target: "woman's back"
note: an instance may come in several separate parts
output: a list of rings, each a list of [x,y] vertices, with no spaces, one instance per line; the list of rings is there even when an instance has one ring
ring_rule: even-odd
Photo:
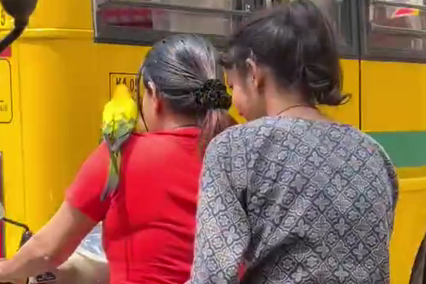
[[[340,68],[338,48],[333,26],[312,0],[295,0],[257,16],[243,25],[231,38],[228,51],[222,56],[221,62],[227,72],[227,80],[233,92],[233,100],[237,109],[251,123],[235,127],[213,140],[206,152],[201,185],[194,263],[190,283],[197,284],[216,283],[218,278],[224,278],[228,284],[236,281],[241,261],[247,261],[244,283],[389,283],[389,240],[391,235],[398,187],[395,172],[389,159],[380,146],[366,135],[349,126],[332,122],[317,106],[336,107],[347,102],[351,97],[342,92],[343,75]]]
[[[217,63],[218,53],[211,43],[197,35],[173,35],[156,43],[146,56],[137,78],[138,86],[137,105],[132,104],[134,112],[138,108],[147,133],[139,135],[122,133],[128,128],[120,119],[129,115],[121,112],[122,106],[116,106],[117,113],[110,114],[104,124],[105,142],[86,163],[68,192],[68,203],[96,222],[103,221],[103,235],[106,254],[111,267],[111,283],[117,284],[128,283],[176,284],[185,282],[189,277],[192,262],[199,177],[201,169],[201,158],[208,142],[229,125],[236,123],[227,113],[232,101],[223,82],[223,71]],[[144,90],[142,99],[140,91]]]
[[[214,243],[216,247],[224,246],[226,254],[231,254],[224,261],[233,259],[238,260],[241,255],[232,255],[232,248],[248,245],[244,257],[247,262],[246,283],[389,283],[388,247],[393,224],[393,215],[397,192],[397,182],[393,166],[380,146],[368,136],[349,126],[328,122],[311,121],[298,118],[280,117],[259,119],[244,125],[234,127],[221,135],[213,143],[207,153],[204,177],[202,204],[215,204],[202,206],[205,213],[199,215],[200,230],[207,230],[214,223],[221,224],[227,220],[235,225],[222,242]],[[209,281],[225,272],[219,268],[215,271],[201,261],[216,261],[216,257],[194,260],[201,283],[214,283],[202,279],[200,268],[208,269]],[[213,244],[206,239],[199,239],[198,247],[208,250]],[[216,193],[226,197],[226,192],[235,192],[237,199],[220,198]],[[230,177],[229,188],[224,188],[223,171]],[[220,239],[221,232],[216,231],[209,239]],[[195,276],[192,283],[198,283]]]
[[[165,38],[155,44],[146,55],[137,76],[135,97],[123,86],[116,90],[113,99],[105,105],[102,129],[104,141],[86,161],[67,191],[65,201],[49,222],[10,260],[1,262],[0,282],[15,282],[23,277],[49,271],[67,259],[83,239],[99,222],[103,221],[103,242],[111,271],[110,284],[171,284],[184,283],[190,276],[195,229],[195,220],[201,159],[210,140],[227,127],[236,123],[228,111],[232,102],[224,82],[223,70],[218,63],[219,54],[210,42],[197,35],[183,34]],[[136,134],[138,122],[144,124],[145,134]]]
[[[188,279],[193,256],[193,245],[195,229],[195,218],[198,190],[198,179],[201,168],[201,159],[198,152],[198,143],[199,129],[192,127],[162,132],[132,136],[124,147],[121,168],[122,179],[116,196],[107,202],[109,207],[103,220],[103,242],[111,270],[111,283],[183,283]],[[108,161],[109,155],[107,148],[103,144],[84,166],[85,170],[98,171],[99,185],[103,185],[106,178],[108,163],[99,164],[99,161]],[[99,199],[99,192],[92,198],[90,193],[85,195],[73,193],[71,187],[68,193],[70,203],[90,216],[93,205],[88,199]],[[91,204],[89,208],[85,208],[84,204]],[[76,187],[76,191],[81,191],[81,187]],[[79,186],[78,178],[74,185]]]

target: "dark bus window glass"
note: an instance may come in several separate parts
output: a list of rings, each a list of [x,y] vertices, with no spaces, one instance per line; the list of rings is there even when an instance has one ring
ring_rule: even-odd
[[[97,41],[117,43],[149,44],[156,40],[173,33],[195,33],[208,36],[215,41],[222,41],[243,23],[250,15],[255,10],[267,8],[290,2],[292,0],[92,0],[94,5],[95,37]],[[348,46],[352,44],[351,0],[313,0],[330,18],[338,33],[342,46]]]
[[[322,11],[329,19],[333,25],[336,32],[338,36],[339,42],[343,45],[347,46],[352,45],[353,41],[352,34],[352,18],[351,9],[352,11],[351,2],[354,0],[312,0]],[[291,2],[293,0],[257,0],[257,7],[272,7],[275,5]]]
[[[333,25],[337,33],[340,44],[344,46],[349,46],[353,44],[352,20],[351,9],[352,9],[351,4],[352,0],[313,0],[328,17]]]
[[[426,9],[424,0],[388,0],[386,1],[370,1],[367,12],[368,16],[367,36],[368,48],[368,52],[374,54],[384,54],[411,57],[426,57]]]
[[[156,35],[152,32],[156,31],[160,38],[171,33],[193,33],[223,37],[227,36],[243,21],[249,16],[254,7],[254,1],[232,0],[154,0],[150,1],[144,0],[94,0],[95,22],[95,36],[98,38],[104,38],[114,42],[116,37],[118,40],[127,38],[136,42],[138,41],[137,34],[144,40],[143,31],[151,31],[146,35],[151,36]]]

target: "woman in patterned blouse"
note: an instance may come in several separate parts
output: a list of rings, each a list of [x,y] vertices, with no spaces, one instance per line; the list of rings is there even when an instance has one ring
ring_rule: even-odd
[[[234,103],[241,114],[251,122],[232,127],[214,139],[206,150],[199,200],[195,254],[190,283],[198,284],[215,283],[239,283],[238,271],[242,264],[247,268],[241,283],[389,283],[389,244],[393,225],[398,186],[394,167],[382,147],[370,137],[351,126],[332,121],[317,109],[317,105],[339,106],[349,98],[341,94],[341,73],[336,43],[331,24],[315,5],[307,0],[296,0],[287,5],[259,16],[245,26],[232,37],[229,50],[222,59],[233,94]]]

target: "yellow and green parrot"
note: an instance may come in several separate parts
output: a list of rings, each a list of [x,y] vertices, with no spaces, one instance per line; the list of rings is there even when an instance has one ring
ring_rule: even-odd
[[[109,150],[110,156],[110,162],[107,182],[104,190],[101,196],[101,201],[103,201],[109,196],[114,195],[119,184],[120,177],[121,147],[125,141],[129,138],[131,134],[136,128],[138,117],[138,110],[136,102],[133,100],[132,95],[126,85],[120,83],[115,90],[112,99],[105,105],[103,113],[103,121],[102,130],[103,138]]]

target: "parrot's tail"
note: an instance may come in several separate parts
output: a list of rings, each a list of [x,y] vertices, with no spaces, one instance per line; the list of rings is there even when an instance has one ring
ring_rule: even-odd
[[[101,196],[101,202],[105,201],[107,197],[112,196],[116,193],[119,184],[120,178],[120,171],[121,155],[120,151],[116,152],[111,155],[111,160],[109,165],[108,178],[103,192]]]
[[[112,151],[115,152],[120,151],[121,147],[128,139],[131,135],[133,133],[129,132],[117,138],[114,142],[111,148]]]
[[[121,146],[127,141],[131,134],[132,133],[127,133],[117,138],[112,144],[109,139],[108,135],[104,135],[104,139],[107,144],[109,150],[110,158],[110,162],[108,174],[108,177],[105,188],[101,196],[102,203],[107,197],[112,196],[116,193],[119,184],[120,178],[121,151]]]

